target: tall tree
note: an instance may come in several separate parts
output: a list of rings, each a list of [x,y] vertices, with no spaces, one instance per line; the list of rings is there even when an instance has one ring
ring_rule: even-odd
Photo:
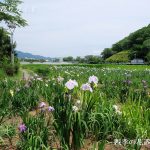
[[[22,18],[21,13],[22,15],[22,12],[19,8],[18,10],[18,5],[19,5],[23,2],[19,0],[2,0],[4,1],[0,2],[0,22],[4,21],[6,23],[11,23],[15,24],[15,25],[20,27],[21,26],[26,26],[27,24],[26,20]]]
[[[4,1],[0,1],[0,22],[4,21],[8,26],[11,30],[10,31],[10,37],[11,37],[10,39],[8,35],[3,36],[3,34],[1,34],[1,38],[5,38],[3,39],[1,40],[4,41],[5,41],[5,46],[7,41],[7,45],[11,46],[8,48],[7,46],[5,49],[6,53],[10,48],[10,53],[11,63],[14,64],[14,52],[15,54],[14,50],[13,33],[16,26],[21,27],[23,27],[27,25],[27,24],[26,20],[23,19],[21,15],[22,13],[22,11],[17,7],[23,2],[19,0],[2,0]],[[0,46],[3,47],[4,46],[4,42],[0,43]],[[2,48],[1,53],[5,52],[4,51],[4,49]],[[10,40],[7,40],[6,41],[5,37],[8,37],[6,38]],[[4,33],[4,31],[1,32]]]
[[[106,59],[113,55],[114,53],[111,48],[105,48],[101,54],[103,59]]]
[[[0,28],[0,62],[2,62],[7,59],[9,61],[10,61],[11,51],[11,47],[9,34],[4,28]],[[14,43],[13,48],[15,48],[15,44]]]

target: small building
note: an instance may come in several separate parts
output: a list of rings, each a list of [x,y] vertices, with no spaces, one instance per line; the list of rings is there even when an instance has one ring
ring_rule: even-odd
[[[144,60],[142,59],[133,59],[132,61],[131,59],[131,64],[144,64]]]

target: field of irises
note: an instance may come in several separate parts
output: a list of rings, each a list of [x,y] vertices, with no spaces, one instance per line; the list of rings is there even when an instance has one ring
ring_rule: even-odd
[[[125,69],[101,67],[77,66],[49,66],[45,68],[40,66],[35,71],[27,81],[24,77],[22,80],[15,80],[5,79],[0,81],[0,149],[39,150],[80,150],[127,149],[136,150],[145,149],[149,149],[150,140],[150,69],[137,70],[135,69]]]

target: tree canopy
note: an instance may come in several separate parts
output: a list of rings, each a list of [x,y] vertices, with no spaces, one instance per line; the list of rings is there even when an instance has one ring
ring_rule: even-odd
[[[11,23],[15,24],[15,25],[20,27],[22,26],[26,26],[27,24],[26,20],[22,18],[21,13],[22,15],[22,12],[19,8],[18,10],[18,5],[22,3],[22,1],[18,0],[5,0],[1,2],[0,3],[0,22],[4,21],[6,23]]]
[[[111,49],[104,49],[104,51],[102,53],[102,57],[105,59],[107,59],[109,55],[120,52],[125,50],[129,50],[129,58],[131,59],[135,58],[136,55],[136,58],[141,58],[147,60],[147,56],[150,51],[150,25],[146,26],[148,27],[144,27],[132,33],[128,36],[118,42],[114,44],[113,44]]]
[[[73,57],[71,56],[67,56],[69,57],[65,57],[64,56],[63,61],[68,62],[72,62],[73,61]]]
[[[3,62],[5,60],[6,62],[6,60],[10,61],[11,51],[11,47],[9,34],[4,28],[0,28],[0,62]],[[15,48],[16,44],[14,43],[13,47]]]
[[[101,54],[104,60],[105,59],[106,59],[113,55],[114,53],[111,48],[105,48]]]
[[[0,1],[0,22],[4,21],[6,23],[12,23],[17,26],[19,27],[27,25],[26,19],[25,21],[21,16],[22,12],[18,9],[19,4],[23,3],[19,0],[2,0],[4,1]],[[2,27],[0,27],[0,61],[1,61],[5,58],[7,58],[9,60],[11,53],[11,45],[10,36],[8,32]],[[14,43],[13,42],[14,49],[16,44]]]

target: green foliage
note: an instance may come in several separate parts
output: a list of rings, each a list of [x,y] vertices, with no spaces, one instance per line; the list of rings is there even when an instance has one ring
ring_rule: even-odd
[[[72,59],[74,58],[70,56],[68,57],[63,58],[63,61],[68,62],[82,63],[91,64],[97,64],[102,63],[103,60],[102,59],[100,56],[89,55],[85,56],[84,58],[82,58],[78,56],[77,55],[76,59]]]
[[[21,17],[21,13],[23,13],[18,9],[18,5],[22,3],[20,0],[4,0],[4,2],[0,2],[0,8],[1,6],[0,15],[0,22],[3,21],[7,22],[6,23],[10,22],[18,26],[25,26],[27,25],[26,20],[25,20]]]
[[[85,56],[85,62],[89,64],[97,64],[102,62],[102,61],[101,57],[97,56],[89,55],[87,56]]]
[[[19,71],[19,66],[17,58],[15,57],[15,65],[10,65],[11,61],[11,53],[12,49],[15,49],[16,45],[16,43],[12,43],[12,45],[11,46],[10,34],[4,28],[0,27],[0,68],[3,68],[6,74],[10,76],[12,76]],[[27,25],[26,20],[25,20],[21,17],[21,13],[23,13],[18,9],[18,5],[22,3],[20,0],[5,0],[0,2],[0,22],[4,21],[7,25],[8,24],[10,23],[20,27],[21,26],[25,26]],[[16,54],[14,55],[16,56]]]
[[[111,50],[113,49],[108,48],[105,48],[101,54],[104,60],[105,59],[106,59],[113,55],[115,53]]]
[[[89,55],[85,56],[84,58],[82,58],[78,56],[74,61],[78,63],[83,63],[86,64],[84,63],[89,64],[98,64],[103,62],[103,60],[100,56]]]
[[[149,49],[150,49],[150,39],[148,39],[143,42],[143,47]]]
[[[150,98],[149,94],[150,90],[149,71],[150,70],[148,66],[139,66],[138,70],[135,66],[109,65],[110,67],[99,65],[74,65],[59,65],[55,66],[43,65],[26,65],[25,67],[33,71],[42,70],[42,74],[49,69],[48,78],[43,78],[34,75],[30,80],[24,81],[0,80],[0,124],[2,127],[6,127],[7,120],[11,118],[18,117],[19,123],[17,122],[13,128],[9,128],[8,136],[2,136],[11,140],[16,132],[19,141],[18,144],[18,149],[61,149],[80,150],[84,146],[84,142],[87,138],[91,140],[91,147],[94,142],[98,144],[93,146],[98,149],[104,148],[107,142],[114,142],[114,139],[139,139],[137,138],[145,139],[150,136],[150,123],[149,119],[150,115],[149,109],[150,103]],[[98,84],[90,84],[94,92],[84,91],[81,88],[82,84],[88,82],[89,76],[94,75],[98,77],[99,81]],[[67,89],[64,84],[70,79],[74,79],[78,82],[78,86],[71,90]],[[26,128],[25,132],[16,131],[20,123],[26,124]],[[47,110],[49,106],[53,106],[55,110],[51,112]],[[39,107],[41,102],[45,102],[46,106],[43,107]],[[63,81],[58,80],[60,76],[63,77]],[[73,110],[73,106],[76,106],[77,110]],[[3,131],[0,127],[0,132]]]
[[[67,56],[69,57],[65,57],[64,56],[63,61],[68,62],[72,62],[73,61],[73,57],[71,56]]]
[[[6,125],[4,126],[0,126],[0,139],[2,142],[3,143],[4,143],[4,139],[7,138],[8,138],[10,146],[11,144],[12,146],[12,139],[16,134],[15,126],[10,125]]]
[[[47,121],[46,119],[46,113],[45,112],[41,112],[36,116],[32,116],[28,114],[24,114],[23,117],[23,121],[27,127],[27,131],[23,133],[20,133],[21,142],[20,142],[18,146],[22,149],[40,149],[38,148],[44,149],[46,146],[48,149],[48,142],[50,138],[50,130],[48,129],[52,129],[49,127],[50,123],[50,117]],[[47,115],[51,115],[49,114],[47,114]]]
[[[116,63],[125,62],[125,63],[129,62],[129,51],[123,51],[121,52],[120,52],[116,54],[115,54],[112,56],[106,59],[106,62],[111,62]]]
[[[47,77],[50,73],[50,69],[44,68],[39,68],[37,69],[36,70],[37,74],[38,74],[43,77]]]
[[[4,70],[0,68],[0,79],[1,79],[5,78],[5,74]]]
[[[11,52],[11,47],[9,34],[4,28],[0,28],[0,62],[4,61],[4,58],[6,61],[6,59],[10,60]],[[15,48],[15,45],[14,46]]]
[[[149,64],[150,62],[150,53],[149,51],[146,57],[146,58]]]
[[[1,28],[0,29],[0,68],[3,68],[5,73],[9,76],[13,76],[13,75],[18,73],[19,69],[19,63],[17,58],[15,55],[15,64],[13,66],[10,64],[11,58],[10,60],[11,54],[11,47],[9,34],[5,29]],[[17,47],[16,46],[16,45],[14,42],[13,48]]]
[[[4,63],[3,66],[3,70],[5,71],[6,75],[11,76],[16,75],[14,74],[18,74],[19,70],[19,65],[20,67],[19,63],[17,63],[13,65],[8,63]]]
[[[115,53],[117,53],[125,50],[129,50],[130,54],[129,55],[129,60],[133,60],[131,59],[135,58],[135,54],[136,56],[136,58],[141,58],[145,60],[147,60],[147,55],[150,50],[150,25],[146,26],[148,27],[143,27],[143,28],[136,31],[132,33],[128,36],[118,42],[114,44],[113,45],[110,51],[110,49],[105,49],[102,53],[104,59],[108,58],[107,56],[108,54],[111,55]]]
[[[15,72],[15,67],[14,69],[13,65],[9,64],[5,64],[3,67],[5,72],[8,76],[13,76]]]

